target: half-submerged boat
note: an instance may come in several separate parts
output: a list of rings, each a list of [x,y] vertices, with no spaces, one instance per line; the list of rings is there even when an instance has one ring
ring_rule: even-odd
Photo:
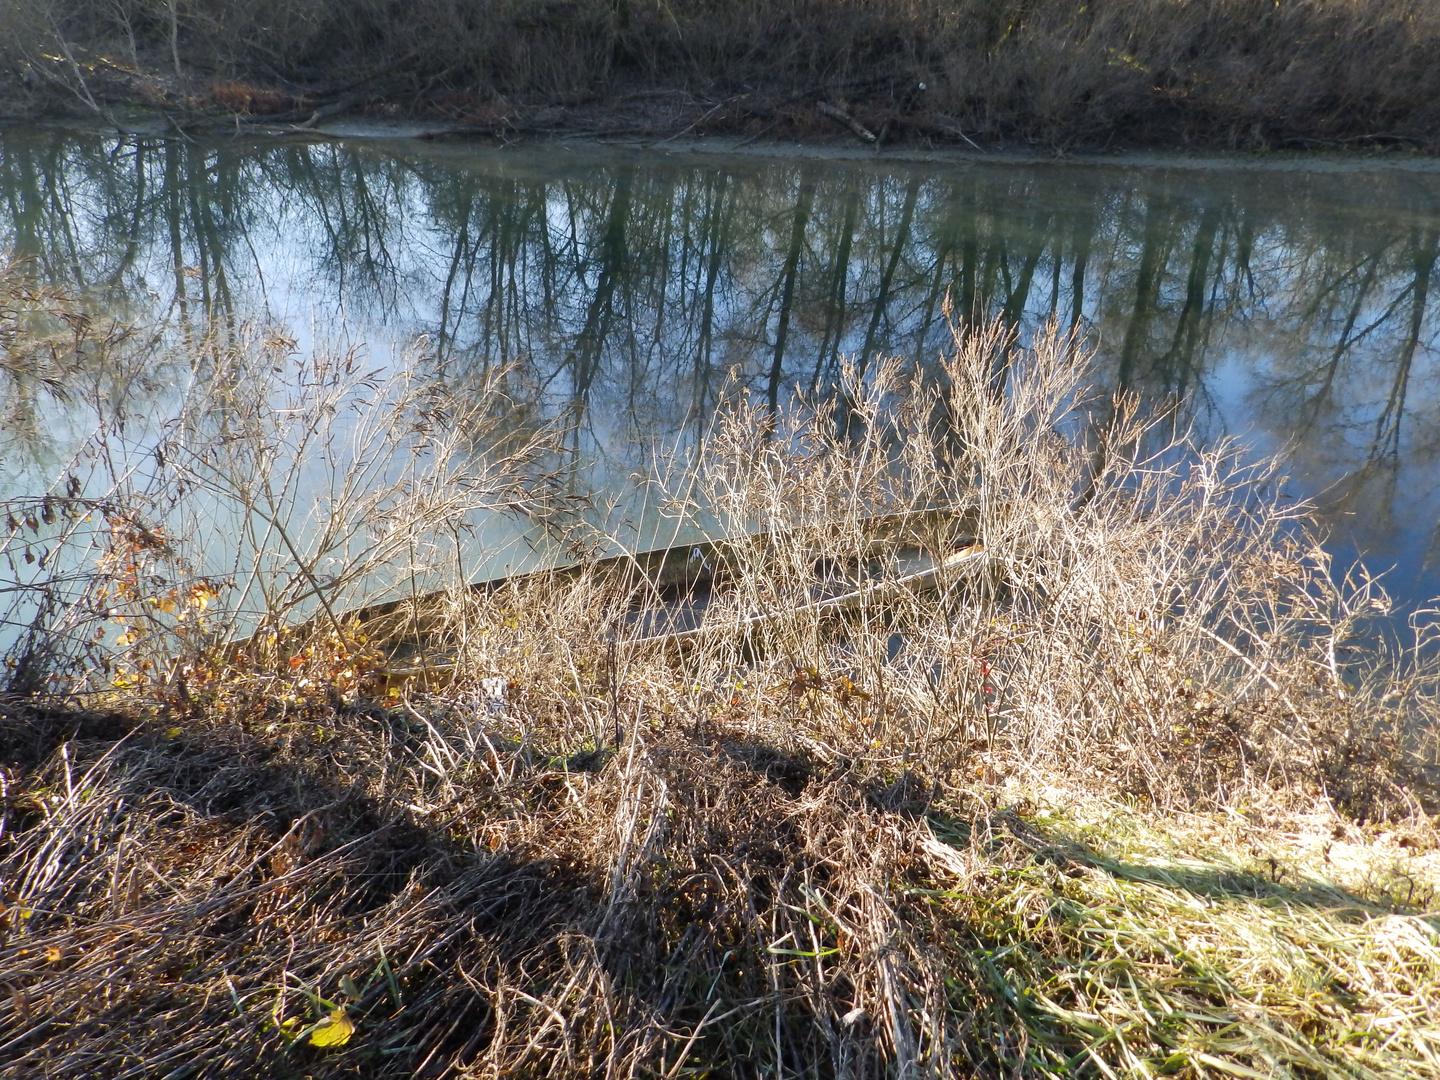
[[[672,544],[634,552],[618,552],[557,567],[501,577],[467,586],[481,594],[561,588],[585,579],[610,591],[621,613],[610,634],[617,645],[687,647],[723,635],[750,635],[779,620],[812,614],[818,616],[881,608],[900,596],[948,588],[970,577],[982,562],[983,547],[978,538],[978,516],[973,509],[931,508],[872,516],[844,523],[831,522]],[[453,594],[433,593],[364,607],[341,616],[341,625],[386,658],[383,674],[388,684],[453,678],[453,665],[446,639],[452,626]]]

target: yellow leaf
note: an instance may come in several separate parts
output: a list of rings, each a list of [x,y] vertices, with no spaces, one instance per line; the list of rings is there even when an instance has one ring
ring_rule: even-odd
[[[345,1045],[354,1034],[355,1026],[342,1006],[333,1010],[328,1017],[317,1024],[311,1034],[309,1041],[312,1045],[320,1047],[336,1047]]]
[[[152,604],[166,614],[173,614],[176,606],[173,598],[166,596],[152,598]]]

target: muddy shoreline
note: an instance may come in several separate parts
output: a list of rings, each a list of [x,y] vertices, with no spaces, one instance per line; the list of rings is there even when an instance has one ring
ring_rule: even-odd
[[[443,120],[373,117],[339,117],[310,125],[266,123],[216,119],[185,127],[169,114],[154,110],[107,118],[77,116],[0,116],[0,136],[7,130],[63,130],[149,140],[186,139],[210,142],[343,142],[393,146],[405,153],[444,157],[455,151],[471,154],[477,146],[500,151],[523,151],[543,147],[593,151],[654,152],[665,156],[947,166],[1000,165],[1039,165],[1208,171],[1217,169],[1283,173],[1359,174],[1381,172],[1440,173],[1440,153],[1398,148],[1216,151],[1182,146],[1108,150],[1064,151],[1034,146],[995,145],[975,148],[949,143],[898,142],[878,147],[847,136],[821,130],[788,138],[667,131],[661,128],[605,130],[579,123],[550,130],[504,136],[484,128],[460,126]]]

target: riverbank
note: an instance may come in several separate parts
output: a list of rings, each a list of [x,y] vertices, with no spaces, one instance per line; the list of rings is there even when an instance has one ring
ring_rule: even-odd
[[[679,684],[647,691],[656,720],[634,724],[636,698],[621,692],[627,726],[617,745],[587,746],[553,722],[555,699],[529,686],[515,705],[524,731],[495,716],[483,738],[467,695],[417,698],[402,706],[251,703],[182,717],[135,698],[114,711],[69,714],[7,705],[0,716],[5,806],[0,851],[11,892],[0,910],[1,1076],[337,1076],[618,1075],[1250,1076],[1355,1075],[1395,1080],[1434,1077],[1440,1008],[1440,845],[1423,818],[1360,824],[1325,800],[1251,794],[1227,807],[1177,812],[986,756],[960,776],[836,756],[813,727],[759,725],[751,701],[794,704],[783,686],[733,706],[659,719],[686,694]]]
[[[555,134],[656,139],[711,135],[748,139],[844,138],[868,145],[950,145],[986,151],[1021,148],[1057,152],[1165,148],[1217,152],[1265,149],[1434,151],[1440,144],[1440,12],[1422,0],[1302,0],[1214,0],[1176,5],[1147,0],[1023,3],[905,3],[649,4],[610,0],[474,4],[435,0],[400,15],[381,4],[211,2],[189,5],[101,4],[73,3],[61,15],[38,3],[15,3],[0,18],[0,112],[16,120],[63,114],[97,116],[122,127],[140,113],[161,114],[172,129],[200,132],[251,125],[305,127],[339,116],[443,123],[448,130],[503,139]]]
[[[1002,325],[959,332],[937,376],[913,381],[896,360],[843,370],[837,395],[814,401],[727,392],[706,438],[654,456],[643,476],[676,529],[705,520],[723,537],[726,591],[703,612],[708,631],[682,644],[642,634],[654,591],[600,572],[526,576],[484,591],[465,587],[459,528],[509,513],[583,562],[599,538],[555,466],[559,430],[515,427],[509,372],[383,371],[273,332],[187,339],[218,372],[135,458],[119,422],[91,436],[96,471],[5,502],[15,644],[0,705],[0,1076],[434,1076],[1119,1076],[1440,1076],[1436,705],[1440,671],[1423,622],[1410,649],[1385,635],[1386,596],[1362,574],[1335,581],[1310,509],[1287,499],[1273,463],[1224,445],[1204,449],[1087,388],[1088,351],[1052,326],[1022,349]],[[0,298],[5,375],[35,394],[64,393],[76,368],[150,372],[155,339],[104,320],[13,265]],[[396,628],[371,641],[347,614],[399,567],[399,588],[452,572],[451,588],[387,610]],[[950,554],[967,553],[917,588],[887,571],[910,545]],[[872,522],[889,510],[945,506],[974,512],[919,516],[912,536],[876,537]],[[200,523],[218,520],[236,545],[217,574]],[[852,577],[870,586],[838,613],[813,599]]]

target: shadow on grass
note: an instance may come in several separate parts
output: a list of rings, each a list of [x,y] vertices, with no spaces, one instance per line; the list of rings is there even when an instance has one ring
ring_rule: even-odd
[[[950,898],[954,911],[947,928],[962,944],[952,952],[968,966],[970,979],[951,1006],[957,1012],[970,1011],[1017,1048],[1007,1057],[1003,1047],[981,1065],[999,1073],[1018,1067],[1024,1075],[1076,1075],[1097,1067],[1100,1073],[1192,1074],[1196,1067],[1231,1075],[1356,1074],[1379,1045],[1353,1035],[1393,1010],[1396,1001],[1421,1002],[1434,992],[1434,943],[1440,924],[1411,898],[1382,902],[1272,864],[1270,873],[1176,858],[1145,863],[1110,857],[1064,832],[1035,825],[1008,809],[966,818],[931,811],[926,821],[939,843],[969,855],[953,865],[967,885],[939,892],[917,891]],[[1383,1076],[1412,1076],[1421,1060],[1395,1058]]]
[[[1110,973],[1108,945],[1044,936],[1016,902],[1024,878],[1044,913],[1064,902],[1066,876],[1090,871],[1200,896],[1369,913],[1380,909],[1328,885],[1221,868],[1124,863],[1009,811],[968,818],[945,815],[933,789],[912,773],[884,779],[717,730],[701,740],[673,731],[586,764],[520,747],[460,766],[448,785],[426,765],[424,724],[380,709],[306,709],[251,729],[12,709],[0,712],[0,761],[4,761],[0,872],[7,891],[0,926],[0,1077],[458,1076],[485,1070],[511,1075],[595,1075],[608,1069],[676,1076],[704,1067],[727,1075],[880,1076],[893,1069],[898,1051],[880,1007],[887,1001],[941,1018],[940,1044],[968,1076],[1009,1075],[1036,1055],[1073,1072],[1089,1054],[1110,1054],[1102,1038],[1066,1012],[1042,1009],[1027,988],[1061,999],[1079,972]],[[944,895],[912,841],[922,820],[943,843],[980,853],[984,882]],[[1216,1031],[1228,1022],[1213,988],[1197,978],[1192,1013]]]
[[[485,1062],[517,1075],[561,1070],[586,1075],[602,1060],[677,1064],[674,1031],[691,1031],[690,1055],[742,1063],[767,1030],[794,1029],[782,1054],[804,1075],[809,1005],[770,986],[757,920],[778,901],[797,836],[776,809],[787,780],[747,750],[682,747],[656,753],[685,821],[664,853],[619,876],[613,821],[626,804],[613,755],[578,773],[563,759],[517,751],[509,784],[473,781],[451,806],[421,806],[431,793],[413,723],[378,709],[292,717],[279,732],[262,737],[233,728],[175,728],[109,714],[49,713],[18,707],[0,713],[0,761],[6,762],[0,828],[0,879],[8,886],[0,932],[0,1076],[448,1076]],[[338,1010],[355,1032],[329,1049],[311,1045]],[[583,788],[602,816],[588,833],[571,808]],[[736,809],[695,816],[687,784],[699,802]],[[750,1029],[763,1008],[767,1026]]]
[[[1133,863],[1105,855],[1079,839],[1031,823],[1009,808],[985,818],[965,819],[932,812],[927,819],[938,839],[953,846],[968,847],[978,841],[982,849],[999,856],[1010,842],[1027,850],[1036,862],[1051,864],[1063,871],[1077,867],[1089,867],[1121,880],[1172,889],[1213,900],[1257,900],[1304,906],[1334,913],[1351,912],[1358,917],[1380,914],[1423,915],[1434,897],[1428,895],[1384,903],[1358,896],[1332,883],[1300,876],[1271,857],[1267,873],[1217,865],[1206,867],[1195,862],[1159,861],[1152,863]]]

